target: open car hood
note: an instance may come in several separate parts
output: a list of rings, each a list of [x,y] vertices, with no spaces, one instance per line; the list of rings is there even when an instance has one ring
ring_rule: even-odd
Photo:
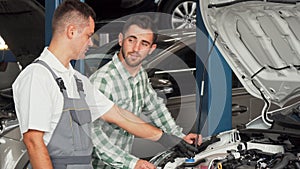
[[[292,1],[284,1],[289,3],[256,1],[208,0],[200,0],[200,7],[202,18],[210,36],[214,38],[216,33],[218,34],[216,45],[223,56],[243,85],[250,94],[256,97],[261,98],[265,97],[269,101],[282,107],[287,102],[300,95],[300,26],[300,4],[297,4]]]
[[[9,48],[13,53],[16,57],[17,61],[19,61],[23,67],[25,66],[33,61],[37,57],[43,49],[45,42],[44,38],[45,36],[45,14],[44,7],[36,0],[0,0],[0,34],[7,43]]]

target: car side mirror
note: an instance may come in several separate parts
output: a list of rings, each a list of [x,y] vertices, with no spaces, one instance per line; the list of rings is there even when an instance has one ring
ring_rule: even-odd
[[[150,82],[154,90],[156,90],[156,92],[164,94],[168,94],[173,93],[174,89],[173,90],[173,85],[169,80],[165,79],[158,78],[154,77],[152,77],[151,79],[150,77]]]

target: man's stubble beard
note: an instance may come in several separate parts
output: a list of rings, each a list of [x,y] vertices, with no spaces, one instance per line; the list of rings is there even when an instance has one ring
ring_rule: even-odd
[[[135,63],[131,63],[129,57],[126,57],[126,54],[123,47],[121,51],[122,52],[122,56],[126,64],[131,67],[135,67],[141,64],[143,60],[138,61],[140,62]],[[137,55],[139,55],[138,53]],[[141,57],[140,55],[139,57]]]

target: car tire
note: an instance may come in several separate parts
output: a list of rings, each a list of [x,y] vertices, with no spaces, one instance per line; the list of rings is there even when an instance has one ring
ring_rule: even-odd
[[[164,28],[171,28],[175,29],[186,28],[191,28],[196,27],[196,0],[170,0],[172,1],[167,1],[164,5],[161,10],[164,13],[170,14],[168,16],[161,19],[161,27]]]

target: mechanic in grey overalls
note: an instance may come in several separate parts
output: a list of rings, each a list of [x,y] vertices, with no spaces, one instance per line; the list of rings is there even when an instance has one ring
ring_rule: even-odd
[[[92,169],[91,160],[91,155],[93,146],[92,141],[90,136],[91,126],[91,114],[88,106],[85,100],[85,96],[81,80],[74,75],[76,82],[77,88],[80,98],[69,98],[66,91],[63,80],[59,77],[57,77],[53,70],[43,61],[39,60],[35,62],[41,64],[44,66],[50,71],[58,85],[62,93],[64,98],[64,102],[63,111],[61,115],[60,119],[54,131],[50,141],[47,146],[49,154],[51,158],[54,169],[76,169]]]

